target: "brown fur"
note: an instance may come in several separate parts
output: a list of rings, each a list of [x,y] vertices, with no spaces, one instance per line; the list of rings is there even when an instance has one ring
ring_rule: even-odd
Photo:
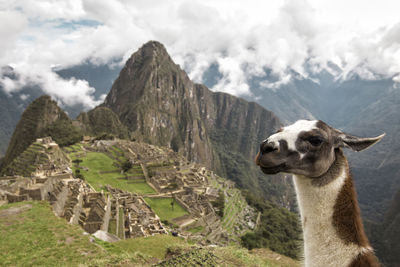
[[[377,258],[375,256],[372,252],[368,252],[366,253],[360,253],[353,261],[349,266],[350,267],[379,267],[380,265],[378,262]]]
[[[351,175],[348,165],[347,160],[345,165],[347,177],[343,186],[339,193],[334,207],[333,220],[333,224],[336,228],[338,234],[341,238],[346,244],[354,243],[362,247],[366,247],[370,245],[364,231],[363,225],[361,219],[360,211],[357,199],[357,193],[356,193]]]

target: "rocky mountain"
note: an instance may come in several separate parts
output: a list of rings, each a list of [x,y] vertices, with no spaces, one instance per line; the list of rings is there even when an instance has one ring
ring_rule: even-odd
[[[81,140],[82,134],[79,129],[72,125],[72,121],[62,109],[58,107],[57,103],[48,96],[44,95],[32,102],[23,113],[20,120],[17,125],[12,137],[4,158],[2,162],[2,168],[6,167],[9,164],[19,155],[29,147],[37,138],[45,136],[51,136],[61,145],[67,145]]]
[[[122,139],[129,139],[130,135],[127,127],[122,124],[116,114],[110,109],[106,107],[98,107],[88,112],[81,112],[73,123],[81,129],[85,135],[96,136],[100,136],[105,134],[109,134]]]
[[[289,192],[284,180],[267,178],[253,165],[252,160],[258,149],[259,142],[281,126],[279,119],[271,112],[254,103],[250,103],[242,99],[227,94],[211,92],[206,86],[193,83],[182,69],[174,63],[162,44],[153,41],[147,43],[131,56],[113,85],[102,106],[110,108],[117,114],[120,120],[132,132],[132,136],[138,140],[157,145],[172,147],[175,151],[182,152],[189,160],[202,163],[214,170],[219,174],[237,182],[240,187],[249,189],[258,194],[283,202],[282,195],[289,199]]]
[[[0,153],[0,157],[4,155],[14,130],[24,110],[27,106],[31,102],[42,94],[41,90],[36,86],[31,86],[22,88],[18,92],[10,93],[5,90],[1,83],[0,86]],[[17,78],[18,75],[15,73],[13,68],[8,66],[0,68],[0,74],[2,78],[7,78],[12,80]]]

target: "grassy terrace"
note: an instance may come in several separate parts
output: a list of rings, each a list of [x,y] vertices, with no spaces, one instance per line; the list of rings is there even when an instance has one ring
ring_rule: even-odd
[[[224,215],[222,220],[222,224],[224,228],[230,232],[233,230],[233,227],[238,214],[242,211],[246,204],[245,201],[238,190],[232,190],[233,196],[227,199],[228,200],[225,204]]]
[[[183,208],[174,200],[173,210],[172,211],[171,201],[172,203],[172,198],[145,198],[145,200],[151,207],[154,211],[160,218],[162,220],[166,220],[172,222],[172,219],[180,217],[187,214],[189,213]]]
[[[225,201],[224,214],[222,220],[222,225],[224,229],[231,233],[233,232],[233,228],[234,226],[239,213],[245,208],[246,204],[246,202],[244,198],[241,194],[240,190],[236,189],[230,189],[226,191],[231,195],[233,196],[229,197],[225,197]],[[217,188],[221,190],[225,189],[218,183],[216,179],[211,179],[213,178],[209,177],[209,181],[212,187]]]
[[[86,181],[93,186],[94,190],[100,191],[107,184],[113,187],[140,194],[152,194],[157,193],[145,182],[143,172],[140,167],[136,165],[126,174],[122,174],[119,168],[114,165],[115,161],[104,153],[96,152],[84,152],[80,144],[65,148],[70,153],[69,155],[72,160],[79,158],[83,161],[78,165],[81,167],[80,171]],[[127,180],[125,176],[143,177],[143,179]],[[76,164],[73,168],[74,172],[77,168]]]

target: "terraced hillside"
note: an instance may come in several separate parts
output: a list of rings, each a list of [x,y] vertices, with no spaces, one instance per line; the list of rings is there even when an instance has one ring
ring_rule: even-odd
[[[69,160],[63,152],[53,140],[49,136],[48,138],[38,139],[33,143],[24,151],[18,156],[5,168],[4,168],[0,174],[0,176],[11,175],[18,175],[27,177],[31,176],[33,172],[48,171],[52,169],[59,168],[64,168],[69,165]]]

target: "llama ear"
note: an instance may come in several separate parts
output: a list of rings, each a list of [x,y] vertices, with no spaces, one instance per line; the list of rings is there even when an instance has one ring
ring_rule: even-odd
[[[343,134],[339,136],[339,138],[341,142],[341,146],[350,148],[355,151],[361,151],[368,148],[373,145],[380,141],[385,135],[385,133],[379,136],[370,138],[366,138],[358,137],[346,134],[343,133]]]

